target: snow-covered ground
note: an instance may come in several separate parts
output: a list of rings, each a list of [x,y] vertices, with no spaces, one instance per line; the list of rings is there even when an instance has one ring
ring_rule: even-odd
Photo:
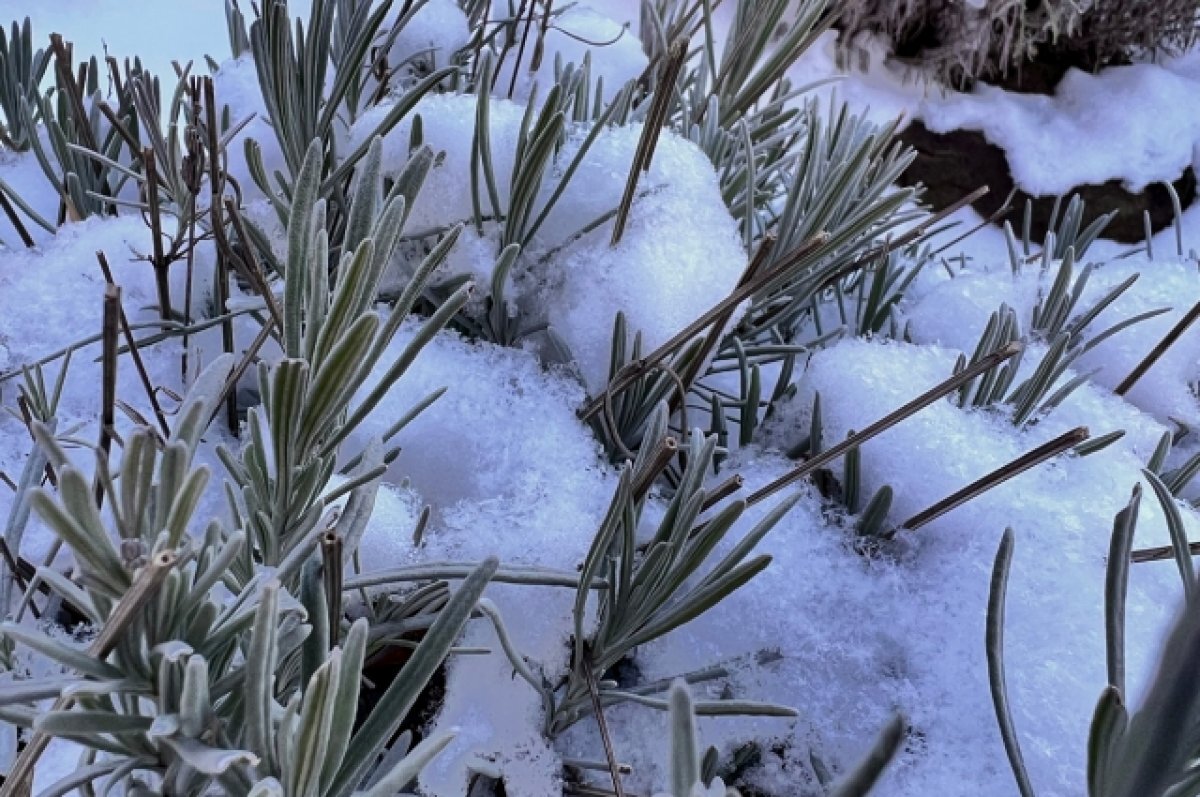
[[[637,653],[636,666],[647,681],[723,664],[729,677],[695,686],[701,696],[723,695],[795,706],[799,719],[703,718],[701,734],[725,753],[755,741],[761,759],[747,781],[771,795],[819,795],[814,758],[837,774],[863,756],[881,726],[896,711],[909,720],[908,740],[877,791],[881,796],[1015,793],[990,701],[983,641],[991,561],[1005,526],[1017,534],[1007,613],[1006,664],[1016,727],[1039,795],[1084,795],[1087,728],[1105,680],[1103,582],[1113,515],[1127,502],[1162,434],[1200,425],[1200,330],[1191,329],[1123,399],[1112,390],[1200,298],[1198,263],[1177,251],[1174,229],[1154,239],[1154,259],[1104,240],[1086,255],[1095,265],[1081,308],[1130,276],[1141,275],[1089,328],[1099,331],[1148,310],[1170,308],[1088,351],[1061,379],[1089,375],[1068,399],[1036,424],[1015,425],[1002,414],[940,401],[862,447],[863,496],[887,484],[895,491],[889,520],[898,523],[1024,452],[1080,425],[1095,435],[1124,430],[1123,438],[1082,458],[1068,454],[1026,473],[866,557],[851,545],[851,520],[810,488],[761,546],[773,565],[720,606]],[[368,568],[498,554],[505,563],[576,568],[601,524],[617,473],[575,410],[605,383],[612,315],[623,309],[651,349],[710,307],[735,285],[747,258],[714,174],[692,144],[663,135],[648,179],[656,190],[635,204],[628,231],[616,248],[608,247],[609,226],[581,237],[572,234],[617,202],[639,129],[616,129],[602,134],[535,245],[556,256],[515,276],[513,299],[551,324],[579,357],[578,374],[544,367],[533,353],[439,334],[348,446],[352,451],[437,388],[450,390],[402,433],[363,546]],[[1118,178],[1134,187],[1177,178],[1200,142],[1200,56],[1070,75],[1054,98],[1004,94],[946,95],[904,83],[883,64],[816,91],[887,117],[921,117],[935,130],[963,126],[984,130],[1013,163],[1014,179],[1031,193]],[[718,479],[741,473],[747,494],[795,466],[783,454],[809,431],[813,399],[819,393],[827,445],[861,429],[951,374],[960,353],[970,356],[990,314],[1006,303],[1027,331],[1037,301],[1049,290],[1058,266],[1042,272],[1039,261],[1014,274],[999,231],[983,229],[922,271],[896,312],[908,340],[848,339],[818,352],[798,371],[795,395],[787,399],[754,446],[734,451]],[[0,402],[15,409],[19,368],[99,331],[104,283],[95,252],[106,252],[131,323],[153,321],[156,284],[148,262],[149,231],[136,215],[64,225],[54,237],[30,225],[39,246],[27,251],[0,217]],[[598,761],[600,736],[590,721],[552,743],[542,737],[539,698],[513,677],[492,630],[483,620],[471,626],[464,644],[495,652],[460,658],[450,668],[438,729],[458,728],[456,740],[422,775],[421,786],[431,796],[460,797],[470,768],[500,771],[522,797],[559,795],[562,755]],[[31,13],[39,40],[53,29],[75,42],[77,52],[137,53],[152,69],[169,75],[169,61],[191,59],[204,72],[203,54],[223,63],[216,84],[236,117],[262,112],[252,63],[231,60],[218,0],[60,0],[36,7],[0,0],[0,22]],[[469,183],[475,99],[449,96],[427,98],[420,105],[424,140],[445,155],[412,210],[410,229],[444,227],[471,218]],[[547,673],[561,673],[569,653],[571,590],[499,586],[488,592],[505,616],[517,647]],[[590,49],[608,88],[637,75],[643,62],[631,0],[580,3],[555,39],[567,59],[581,57],[581,40],[617,42]],[[1136,705],[1181,591],[1172,561],[1134,566],[1128,600],[1129,702]],[[628,786],[646,794],[667,783],[665,715],[631,703],[607,712],[617,756],[634,767]],[[72,358],[60,412],[60,428],[95,437],[100,369],[89,346]],[[491,106],[493,148],[504,197],[529,78],[501,72]],[[0,151],[0,176],[38,211],[52,217],[58,201],[32,155]],[[451,255],[449,272],[488,278],[498,231],[468,227]],[[12,413],[0,414],[0,471],[15,477],[31,446],[25,425]],[[431,2],[425,23],[431,42],[450,49],[462,44],[465,20],[449,1]],[[181,347],[177,340],[144,352],[151,381],[179,392]],[[798,84],[834,74],[832,34],[826,34],[790,72]],[[1147,489],[1135,548],[1169,543],[1162,512]],[[122,361],[118,395],[144,417],[153,417],[135,370]],[[218,330],[191,337],[189,376],[222,349]],[[408,155],[410,127],[402,125],[386,141],[384,171],[399,171]],[[1200,205],[1183,213],[1182,253],[1200,247]],[[31,524],[20,553],[39,560],[50,547],[49,531]],[[197,297],[209,291],[213,251],[206,241],[196,251]],[[282,163],[270,130],[258,119],[241,134],[260,139],[268,165]],[[56,779],[78,751],[56,745],[38,782]],[[231,440],[218,423],[201,455],[220,472],[212,447]],[[725,545],[731,547],[773,504],[750,511]],[[421,506],[433,514],[420,548],[411,537]],[[1194,435],[1183,438],[1168,464],[1196,452]],[[1046,344],[1031,344],[1021,378],[1035,366]],[[236,334],[243,349],[257,325],[240,319]],[[1179,504],[1193,539],[1200,515]],[[397,352],[417,333],[404,325],[393,345]],[[13,493],[0,485],[0,515],[7,514]],[[251,187],[239,154],[230,169]],[[223,513],[218,490],[203,512]],[[172,273],[172,292],[182,295],[181,270]],[[954,220],[973,226],[979,220],[961,211]]]

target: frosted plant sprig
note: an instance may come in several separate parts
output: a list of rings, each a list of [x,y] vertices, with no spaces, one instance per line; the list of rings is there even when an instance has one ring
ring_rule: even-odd
[[[810,312],[813,295],[869,265],[873,257],[861,258],[900,225],[914,218],[900,209],[916,196],[907,189],[889,190],[915,154],[891,142],[894,126],[878,128],[862,117],[851,115],[845,107],[832,110],[826,122],[813,102],[808,103],[805,115],[806,138],[794,167],[781,213],[766,227],[779,235],[774,254],[764,268],[780,270],[778,278],[754,295],[752,304],[734,332],[745,345],[770,342],[793,342]],[[820,232],[828,237],[803,263],[782,270],[784,257]],[[910,244],[898,240],[889,249]]]
[[[571,183],[573,177],[600,133],[614,121],[633,89],[628,85],[601,111],[595,115],[583,114],[585,121],[574,121],[581,104],[587,106],[593,86],[587,66],[565,65],[548,91],[540,108],[536,108],[536,94],[528,103],[518,132],[508,197],[501,197],[498,192],[489,119],[491,96],[489,88],[494,69],[491,52],[484,52],[478,65],[479,72],[475,82],[477,108],[472,145],[471,183],[474,223],[481,232],[485,216],[502,224],[500,249],[516,244],[527,249]],[[547,199],[539,208],[537,201],[546,177],[572,125],[588,131],[555,181]]]
[[[700,527],[695,523],[708,502],[703,477],[710,472],[717,440],[694,431],[688,442],[685,472],[653,537],[642,547],[635,542],[636,528],[647,498],[634,487],[649,484],[654,474],[645,471],[664,468],[665,462],[654,454],[667,439],[667,407],[661,404],[651,421],[637,460],[622,469],[618,489],[584,562],[574,609],[574,641],[572,665],[564,684],[551,696],[556,710],[547,716],[547,734],[556,735],[591,711],[590,672],[599,680],[635,647],[662,636],[702,614],[751,579],[769,564],[770,556],[751,554],[758,543],[795,503],[796,498],[784,500],[753,527],[731,551],[714,564],[709,562],[710,555],[741,517],[747,505],[741,500],[731,500],[711,508],[711,518]],[[596,622],[591,632],[587,619],[593,581],[603,576],[609,588],[596,594]],[[756,704],[739,704],[735,710],[788,716],[791,710]],[[602,703],[634,699],[631,693],[601,685]],[[640,697],[636,702],[663,707],[663,703]]]
[[[1145,468],[1161,481],[1167,493],[1178,498],[1183,498],[1182,494],[1200,472],[1200,453],[1193,454],[1176,467],[1168,467],[1168,461],[1175,443],[1187,436],[1187,432],[1180,435],[1178,439],[1170,432],[1164,432],[1161,436],[1158,444],[1147,461]]]
[[[838,506],[848,515],[857,517],[853,524],[855,536],[869,540],[876,540],[890,537],[893,530],[886,521],[893,499],[893,489],[887,484],[881,485],[866,501],[862,486],[862,448],[852,447],[847,449],[843,457],[841,477],[839,482],[831,471],[825,468],[812,474],[813,483],[824,498]],[[825,436],[820,392],[814,395],[810,418],[809,433],[806,438],[788,449],[787,454],[790,459],[810,460],[823,454]],[[846,436],[846,444],[855,437],[855,432],[851,429]]]
[[[372,46],[393,3],[387,0],[366,13],[371,4],[358,0],[350,3],[325,0],[313,1],[307,25],[297,20],[294,28],[286,0],[268,0],[250,27],[249,37],[263,99],[289,173],[267,174],[260,147],[252,138],[246,141],[246,160],[253,180],[270,199],[283,225],[289,225],[289,202],[312,141],[321,140],[320,196],[328,202],[326,223],[330,232],[330,252],[337,256],[342,250],[342,231],[347,223],[351,198],[348,187],[373,138],[387,134],[410,112],[419,100],[457,70],[453,67],[438,70],[408,89],[393,105],[360,146],[348,153],[337,153],[336,144],[342,119],[353,119],[362,109],[351,105],[360,101],[361,74],[373,66]],[[406,12],[393,25],[392,33],[410,21],[423,2],[406,5]],[[336,68],[332,80],[326,79],[331,65]],[[330,49],[336,36],[338,47]]]
[[[196,538],[187,534],[209,471],[190,462],[200,437],[234,361],[221,357],[192,385],[171,438],[160,456],[148,428],[128,434],[120,474],[108,474],[104,459],[98,460],[97,475],[108,496],[113,528],[105,528],[86,481],[43,427],[35,425],[38,443],[62,476],[58,499],[34,487],[32,506],[70,546],[79,570],[78,582],[43,567],[38,576],[84,612],[101,633],[86,652],[17,624],[0,625],[2,635],[65,669],[69,674],[16,682],[0,690],[0,719],[36,729],[37,734],[18,760],[0,794],[9,797],[26,779],[50,735],[66,738],[105,756],[105,764],[84,768],[50,789],[81,786],[106,777],[144,795],[264,794],[282,797],[347,797],[353,792],[385,797],[408,783],[450,740],[444,735],[412,748],[390,742],[422,690],[451,649],[497,566],[494,558],[466,572],[459,590],[433,607],[437,612],[405,668],[383,693],[374,712],[357,718],[358,692],[370,633],[366,619],[352,624],[341,647],[331,647],[321,588],[311,589],[313,569],[304,556],[290,556],[271,571],[256,569],[242,579],[237,565],[248,557],[246,535],[212,520]],[[301,601],[292,598],[280,582],[299,580]],[[51,711],[35,712],[34,702],[58,697]]]
[[[1020,362],[1020,357],[982,373],[959,390],[957,400],[960,407],[990,407],[1008,405],[1014,425],[1021,426],[1033,423],[1050,412],[1093,376],[1093,372],[1079,374],[1061,383],[1068,369],[1083,355],[1129,327],[1167,311],[1163,308],[1144,312],[1118,322],[1098,332],[1090,332],[1089,328],[1098,316],[1122,295],[1139,277],[1134,275],[1112,288],[1087,309],[1080,309],[1082,293],[1092,270],[1089,266],[1075,278],[1073,250],[1068,248],[1049,291],[1040,297],[1034,309],[1030,333],[1023,336],[1016,312],[1005,304],[992,313],[971,357],[960,356],[956,371],[972,365],[1002,347],[1030,339],[1046,341],[1048,347],[1032,373],[1027,379],[1013,387]]]
[[[817,336],[826,335],[828,321],[822,321],[821,316],[831,308],[836,313],[835,320],[858,336],[884,335],[894,338],[901,338],[903,333],[897,326],[893,312],[904,296],[908,288],[931,258],[929,251],[914,244],[901,251],[894,250],[882,253],[877,259],[843,281],[833,284],[832,297],[813,296],[812,324]]]
[[[376,488],[388,456],[382,442],[360,461],[348,484],[336,493],[327,491],[341,443],[370,413],[425,346],[467,301],[472,287],[464,286],[445,302],[356,407],[350,406],[424,289],[433,270],[442,262],[454,240],[453,233],[425,258],[386,319],[373,309],[382,276],[400,238],[407,201],[395,188],[381,205],[381,142],[376,138],[371,144],[349,210],[346,238],[355,248],[341,257],[332,275],[327,269],[329,240],[325,200],[318,198],[323,148],[318,140],[311,144],[296,183],[288,232],[281,338],[285,358],[275,366],[260,365],[258,375],[263,404],[248,412],[249,443],[238,456],[222,447],[217,450],[238,487],[231,505],[237,523],[246,523],[253,549],[265,564],[276,564],[299,546],[316,544],[313,532],[326,504],[336,496],[350,491],[352,501],[364,501]],[[351,513],[337,531],[342,538],[356,538],[368,516]],[[409,186],[415,196],[421,180]],[[428,161],[427,151],[416,160]]]
[[[101,68],[95,56],[75,66],[70,46],[57,34],[51,34],[51,47],[56,83],[54,92],[31,101],[21,98],[21,112],[24,124],[30,129],[35,129],[37,118],[43,123],[49,150],[38,135],[27,139],[43,172],[60,197],[58,221],[83,219],[93,215],[115,215],[112,199],[131,178],[127,164],[141,153],[135,149],[122,159],[121,151],[129,148],[128,142],[102,113],[100,91]],[[109,111],[126,131],[138,131],[142,123],[158,125],[158,120],[141,120],[129,86],[121,80],[114,58],[108,64],[116,92],[116,108]],[[135,59],[134,68],[142,72],[140,61]],[[157,93],[157,81],[152,81],[153,91]]]
[[[130,162],[127,167],[111,159],[105,154],[77,144],[67,144],[72,152],[130,180],[138,186],[140,196],[135,200],[113,197],[106,198],[114,210],[124,208],[140,213],[147,222],[151,237],[151,252],[144,256],[155,270],[160,316],[165,319],[171,317],[172,305],[169,288],[169,269],[175,262],[187,260],[190,273],[198,237],[197,229],[201,222],[197,200],[204,177],[204,162],[219,164],[224,160],[224,144],[211,144],[207,149],[200,133],[200,83],[190,78],[190,63],[180,70],[165,118],[168,132],[164,134],[159,119],[163,116],[159,80],[126,62],[123,86],[137,115],[122,120],[106,101],[97,98],[97,107],[130,152]],[[109,59],[110,79],[120,78],[114,59]],[[164,230],[164,218],[168,215],[175,219],[174,231]],[[220,223],[219,214],[209,213],[207,220],[209,227]],[[183,307],[185,319],[190,317],[190,295]]]
[[[1044,264],[1050,260],[1063,260],[1067,255],[1068,250],[1073,250],[1077,258],[1082,259],[1088,250],[1116,215],[1116,210],[1101,214],[1087,224],[1082,224],[1085,217],[1086,204],[1079,195],[1074,194],[1068,199],[1066,207],[1062,207],[1062,197],[1056,197],[1039,254],[1032,239],[1033,200],[1026,200],[1023,213],[1020,243],[1023,256],[1018,256],[1017,240],[1010,223],[1006,221],[1003,226],[1009,250],[1010,261],[1014,272],[1019,272],[1024,264],[1041,257]]]
[[[26,16],[21,24],[13,20],[8,36],[0,26],[0,111],[5,119],[0,125],[0,141],[5,147],[19,151],[26,151],[31,145],[30,139],[37,134],[35,127],[28,127],[26,117],[22,113],[22,102],[35,106],[40,95],[39,89],[51,60],[50,51],[40,48],[34,49],[32,28],[30,18]]]

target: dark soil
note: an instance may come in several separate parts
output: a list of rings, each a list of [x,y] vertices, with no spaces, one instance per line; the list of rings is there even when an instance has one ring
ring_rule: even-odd
[[[919,121],[913,121],[898,137],[917,151],[917,158],[901,178],[901,184],[911,185],[919,183],[925,186],[924,200],[935,210],[946,207],[982,185],[987,185],[990,191],[973,205],[985,219],[997,212],[1014,186],[1004,151],[987,141],[980,131],[958,130],[943,134],[932,132]],[[1154,184],[1137,193],[1127,190],[1119,180],[1111,180],[1103,184],[1078,186],[1072,193],[1079,194],[1086,204],[1084,224],[1109,211],[1116,210],[1118,214],[1104,231],[1103,237],[1126,243],[1138,243],[1144,239],[1143,212],[1149,211],[1152,231],[1156,232],[1172,224],[1174,215],[1168,191],[1162,184]],[[1032,239],[1039,242],[1046,234],[1056,200],[1055,196],[1034,196],[1018,189],[1008,213],[998,219],[997,224],[1008,219],[1020,233],[1026,200],[1032,200]],[[1195,172],[1189,167],[1172,183],[1185,210],[1196,198],[1197,184]]]

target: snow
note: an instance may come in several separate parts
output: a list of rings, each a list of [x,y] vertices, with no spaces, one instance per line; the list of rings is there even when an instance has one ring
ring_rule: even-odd
[[[577,239],[579,233],[619,205],[642,128],[633,125],[604,131],[596,139],[533,243],[532,251],[517,268],[515,300],[533,323],[548,321],[574,354],[590,391],[598,391],[607,380],[613,318],[618,309],[625,312],[631,331],[641,331],[647,353],[729,294],[747,264],[737,226],[723,202],[712,165],[694,145],[668,131],[661,132],[650,171],[643,176],[620,244],[611,247],[612,221]],[[470,156],[475,127],[476,100],[468,95],[439,95],[422,99],[413,112],[421,117],[424,141],[440,154],[413,206],[406,229],[416,234],[474,218],[470,186]],[[493,99],[489,106],[490,134],[498,192],[506,209],[523,109],[514,102]],[[482,238],[469,226],[450,254],[445,275],[468,274],[487,286],[499,249],[496,225],[488,225]],[[384,174],[397,174],[408,160],[411,116],[384,138]],[[582,141],[577,137],[562,150],[553,171],[544,178],[536,209],[541,213]],[[350,134],[355,147],[387,109],[384,105],[364,115]],[[486,195],[480,200],[486,214],[491,212]]]
[[[473,96],[447,94],[427,96],[420,101],[412,112],[384,138],[383,153],[384,175],[393,176],[401,171],[408,160],[413,119],[420,115],[424,143],[432,147],[440,160],[428,175],[410,211],[406,229],[410,234],[432,230],[440,230],[472,217],[473,208],[470,190],[471,148],[475,128],[476,102]],[[506,100],[495,99],[489,105],[491,148],[498,191],[502,199],[509,195],[514,155],[524,107]],[[391,107],[391,102],[384,102],[363,114],[350,131],[349,148],[356,148],[371,135]]]
[[[413,76],[434,71],[447,65],[458,50],[467,44],[470,34],[468,20],[459,5],[451,0],[427,0],[397,34],[387,55],[389,67],[396,68],[401,66]],[[390,30],[404,7],[401,3],[395,6],[383,26]]]
[[[1170,311],[1133,325],[1082,355],[1072,369],[1078,373],[1096,370],[1093,383],[1113,390],[1200,299],[1195,264],[1166,260],[1147,261],[1143,256],[1104,263],[1095,268],[1082,294],[1076,316],[1126,280],[1137,275],[1139,279],[1082,332],[1084,341],[1119,323],[1146,312],[1163,309]],[[902,308],[914,341],[946,345],[971,353],[991,314],[1002,302],[1017,310],[1021,328],[1028,331],[1035,302],[1049,289],[1058,269],[1058,262],[1043,272],[1036,263],[1015,277],[1005,263],[989,271],[968,269],[928,290]],[[1171,419],[1192,425],[1200,421],[1200,406],[1189,385],[1200,355],[1200,329],[1190,328],[1134,386],[1125,398],[1135,406],[1166,424]],[[1083,267],[1076,265],[1076,278]]]
[[[228,108],[231,126],[246,122],[245,126],[231,138],[226,147],[228,173],[237,180],[242,189],[255,195],[260,193],[247,165],[245,147],[247,139],[253,139],[260,147],[265,173],[271,177],[278,171],[288,175],[287,166],[275,132],[270,125],[256,70],[252,56],[247,52],[237,59],[226,59],[213,76],[214,97],[219,104]]]
[[[726,754],[752,743],[762,755],[748,782],[770,794],[820,794],[812,758],[839,774],[861,758],[888,717],[900,711],[909,723],[908,739],[876,794],[1012,794],[1013,787],[988,696],[982,625],[993,557],[1004,526],[1016,531],[1006,626],[1006,661],[1015,722],[1039,795],[1083,795],[1087,728],[1104,679],[1103,584],[1111,525],[1164,432],[1200,425],[1196,393],[1200,328],[1191,328],[1124,398],[1112,390],[1200,298],[1194,247],[1200,247],[1200,207],[1181,218],[1182,252],[1169,229],[1153,239],[1153,258],[1102,241],[1085,258],[1098,264],[1080,301],[1082,310],[1134,273],[1142,276],[1089,327],[1089,335],[1154,308],[1171,308],[1088,351],[1061,380],[1096,372],[1052,413],[1017,428],[1004,408],[965,410],[943,399],[862,446],[862,495],[891,486],[893,525],[1070,428],[1125,432],[1117,443],[1091,456],[1060,455],[915,530],[866,552],[854,544],[854,516],[810,485],[797,486],[799,501],[760,546],[773,565],[711,612],[636,651],[632,665],[647,682],[721,663],[729,675],[693,686],[697,698],[737,697],[796,706],[800,718],[704,717],[700,735]],[[508,299],[531,323],[547,322],[575,355],[575,369],[546,364],[533,346],[507,348],[446,331],[437,334],[341,452],[348,459],[434,391],[447,391],[390,442],[401,450],[384,477],[360,552],[364,571],[499,554],[505,565],[538,565],[574,573],[604,516],[618,479],[578,409],[606,383],[613,316],[621,310],[649,352],[727,295],[745,268],[747,253],[704,153],[671,132],[663,131],[619,244],[611,246],[612,221],[580,234],[619,203],[642,127],[605,129],[515,268]],[[884,65],[878,42],[862,40],[871,70],[821,90],[886,118],[917,115],[933,128],[975,127],[1008,153],[1018,183],[1032,193],[1058,193],[1078,184],[1120,179],[1135,187],[1175,178],[1192,160],[1200,124],[1193,102],[1198,56],[1069,75],[1053,98],[1017,95],[982,87],[970,95],[930,93]],[[796,388],[752,446],[734,451],[712,483],[740,473],[746,496],[796,466],[783,455],[808,432],[813,398],[820,393],[826,444],[842,440],[949,376],[960,353],[971,354],[989,315],[1004,302],[1028,331],[1033,308],[1055,277],[1035,262],[1013,275],[1002,234],[989,228],[926,266],[897,310],[908,340],[842,340],[797,365]],[[65,225],[54,237],[29,224],[38,246],[27,251],[0,217],[0,370],[7,372],[99,331],[103,282],[93,253],[107,252],[131,323],[153,321],[157,299],[146,225],[135,213]],[[590,719],[548,742],[538,695],[514,674],[487,619],[474,619],[459,645],[489,652],[456,654],[448,668],[445,699],[429,731],[454,731],[456,740],[420,777],[424,794],[461,797],[473,769],[504,776],[510,794],[561,795],[562,756],[599,760],[599,735]],[[577,61],[586,48],[609,96],[645,68],[636,12],[617,0],[571,5],[552,21],[538,69],[528,75],[532,50],[503,62],[490,106],[490,136],[501,203],[507,205],[522,116],[534,82],[545,97],[557,55]],[[445,92],[424,97],[414,110],[438,159],[411,211],[406,234],[427,242],[457,222],[467,224],[438,278],[466,275],[488,288],[502,229],[494,218],[475,229],[469,178],[477,99]],[[63,0],[37,12],[36,31],[62,30],[83,53],[98,50],[101,31],[117,56],[136,50],[162,75],[169,59],[226,54],[224,18],[210,4],[184,0],[171,6],[169,24],[188,36],[145,35],[167,26],[165,6],[144,5],[134,25],[127,4]],[[574,592],[563,588],[493,585],[487,592],[521,653],[553,683],[567,671]],[[1173,562],[1134,566],[1128,598],[1129,705],[1137,705],[1180,592]],[[619,759],[634,766],[626,787],[651,794],[668,782],[665,716],[627,703],[605,711]],[[235,120],[258,114],[230,146],[230,170],[247,187],[243,139],[259,140],[270,172],[283,165],[248,56],[220,64],[216,90]],[[468,40],[465,16],[452,0],[429,0],[388,54],[391,64],[416,56],[408,77],[445,60]],[[100,375],[93,345],[73,358],[60,411],[60,429],[94,440]],[[0,176],[49,218],[58,202],[31,155],[2,152]],[[23,422],[0,413],[0,472],[18,474],[31,444]],[[153,384],[183,390],[178,340],[142,350]],[[834,72],[831,33],[788,73],[795,84],[818,82]],[[570,127],[540,187],[537,210],[550,198],[584,135]],[[384,172],[395,176],[409,157],[413,114],[384,139]],[[1135,548],[1167,543],[1163,512],[1146,493]],[[41,786],[76,768],[79,748],[56,741],[38,771]],[[152,418],[139,378],[123,358],[117,392],[137,412]],[[422,321],[406,320],[360,398],[417,335]],[[189,374],[220,351],[219,331],[192,337]],[[715,554],[728,551],[783,495],[751,508]],[[19,553],[38,560],[49,548],[50,532],[35,519]],[[269,206],[250,188],[248,214],[283,246]],[[206,242],[196,254],[198,305],[209,291],[214,251]],[[354,121],[347,141],[361,143],[394,98]],[[214,425],[197,457],[220,474],[213,444],[238,442]],[[410,240],[395,263],[398,280],[424,250]],[[200,504],[204,518],[225,516],[219,489]],[[1033,340],[1021,366],[1027,375],[1046,347]],[[15,408],[16,381],[0,382],[3,407]],[[244,349],[257,324],[238,320],[237,346]],[[1193,539],[1200,517],[1186,502],[1179,507]],[[1184,437],[1169,464],[1197,450],[1196,440]],[[412,534],[426,505],[430,521],[419,544]],[[171,272],[172,296],[182,296],[182,263]],[[665,500],[652,493],[645,516],[661,514]],[[0,0],[0,20],[25,8]],[[85,467],[91,453],[77,446],[70,455]],[[954,218],[972,226],[979,218],[964,210]],[[0,485],[0,515],[13,500]]]
[[[347,451],[358,451],[370,436],[381,434],[397,419],[431,393],[445,387],[448,391],[399,434],[400,457],[390,466],[386,482],[407,487],[435,509],[425,551],[435,559],[475,560],[485,557],[498,543],[505,549],[506,561],[568,568],[587,550],[593,528],[603,516],[613,480],[592,435],[574,413],[584,397],[577,382],[565,375],[545,371],[531,353],[483,343],[470,344],[451,331],[438,334],[353,437]],[[389,364],[418,332],[416,322],[405,322],[382,362]],[[411,538],[411,527],[394,527],[394,537]],[[372,378],[362,390],[369,391],[376,381]]]
[[[1008,92],[982,84],[970,94],[927,99],[918,113],[933,132],[961,129],[982,130],[987,140],[1005,150],[1016,185],[1034,195],[1061,195],[1078,186],[1120,179],[1133,191],[1140,191],[1150,183],[1176,180],[1193,161],[1194,144],[1200,139],[1200,113],[1193,101],[1197,88],[1196,79],[1148,63],[1113,67],[1095,75],[1076,69],[1069,70],[1052,96]]]
[[[539,297],[549,311],[549,321],[576,357],[590,392],[596,394],[608,380],[613,316],[624,310],[630,331],[642,331],[644,352],[648,354],[729,294],[737,284],[748,260],[736,226],[721,198],[714,170],[702,153],[686,141],[665,132],[660,137],[650,172],[642,177],[625,232],[617,246],[610,246],[611,222],[564,250],[558,263],[548,273]],[[579,192],[568,196],[563,213],[550,216],[552,229],[571,230],[617,205],[641,131],[638,125],[602,134],[588,154],[589,160],[572,181]]]

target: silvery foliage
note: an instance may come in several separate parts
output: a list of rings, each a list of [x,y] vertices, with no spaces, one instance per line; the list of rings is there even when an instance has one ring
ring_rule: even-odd
[[[1086,781],[1089,797],[1133,797],[1137,795],[1169,795],[1184,797],[1200,794],[1200,766],[1196,765],[1200,742],[1200,702],[1193,678],[1196,658],[1200,653],[1200,607],[1197,603],[1197,579],[1182,516],[1168,486],[1148,469],[1142,475],[1153,491],[1166,521],[1183,589],[1177,617],[1157,657],[1155,672],[1136,711],[1128,707],[1125,649],[1126,605],[1132,549],[1142,497],[1141,485],[1134,487],[1128,504],[1115,516],[1108,554],[1105,588],[1106,681],[1096,707],[1088,736]],[[1021,797],[1036,795],[1035,786],[1025,765],[1017,729],[1009,706],[1004,655],[1004,625],[1007,583],[1016,539],[1012,529],[1005,529],[994,563],[987,616],[986,652],[993,702],[1006,753]]]
[[[378,439],[354,457],[355,467],[348,483],[332,493],[327,488],[337,466],[339,446],[370,413],[416,358],[422,348],[467,300],[472,288],[464,285],[434,314],[352,410],[351,402],[377,367],[381,367],[389,344],[423,290],[430,274],[445,258],[452,239],[432,249],[386,317],[374,309],[382,279],[402,232],[406,211],[433,159],[427,148],[417,153],[385,197],[381,185],[381,141],[376,137],[366,154],[349,210],[342,254],[334,271],[328,271],[329,247],[325,199],[318,198],[323,147],[318,140],[311,143],[295,184],[289,223],[280,337],[285,359],[273,365],[260,364],[257,377],[263,404],[248,411],[249,444],[237,456],[223,447],[218,451],[234,482],[230,500],[236,523],[246,528],[257,560],[273,566],[296,550],[312,550],[316,545],[321,515],[331,500],[350,491],[349,505],[335,529],[349,552],[355,548],[369,518],[379,477],[393,455],[384,450],[387,439]]]
[[[432,318],[365,401],[350,412],[350,400],[381,357],[421,284],[444,253],[431,255],[402,304],[385,320],[372,308],[378,280],[401,228],[406,199],[397,188],[384,198],[379,181],[379,141],[369,151],[350,212],[350,249],[332,275],[324,269],[323,203],[314,196],[321,144],[314,141],[297,184],[290,234],[283,307],[285,360],[259,370],[265,403],[250,412],[250,440],[239,457],[222,453],[234,479],[225,485],[235,510],[233,530],[214,519],[196,536],[194,514],[210,480],[209,468],[193,464],[194,452],[236,365],[230,354],[218,359],[195,381],[161,453],[149,428],[128,434],[118,474],[99,458],[96,472],[113,521],[106,525],[88,480],[69,460],[47,425],[34,423],[39,447],[59,477],[59,495],[32,487],[29,503],[66,544],[77,562],[76,579],[42,567],[37,574],[86,617],[99,634],[87,652],[18,622],[3,625],[5,638],[59,665],[68,675],[7,683],[0,698],[4,720],[36,730],[36,738],[65,737],[89,749],[89,763],[48,793],[98,781],[118,783],[140,793],[294,795],[394,794],[450,741],[446,736],[427,739],[412,749],[391,740],[419,694],[449,651],[498,564],[493,559],[466,570],[463,584],[444,602],[405,668],[366,718],[356,716],[369,623],[360,618],[341,635],[340,595],[327,594],[314,551],[317,533],[336,536],[351,554],[364,527],[381,470],[383,441],[370,445],[348,487],[352,495],[340,521],[318,525],[339,446],[447,319]],[[28,746],[14,767],[13,783],[35,763],[44,741]],[[405,183],[414,192],[421,179],[414,173]],[[48,712],[38,702],[57,698]]]

